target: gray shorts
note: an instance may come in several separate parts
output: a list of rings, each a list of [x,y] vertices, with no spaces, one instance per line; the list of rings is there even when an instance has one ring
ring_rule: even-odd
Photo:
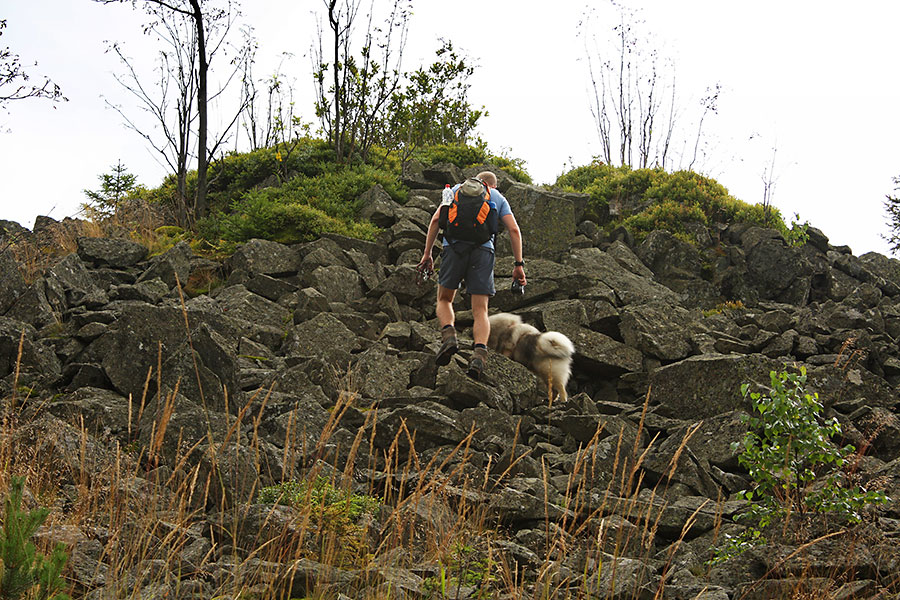
[[[465,279],[468,294],[493,296],[495,292],[494,279],[494,253],[492,249],[484,246],[471,246],[457,243],[457,250],[451,246],[444,246],[441,259],[438,283],[446,289],[457,289],[461,281]]]

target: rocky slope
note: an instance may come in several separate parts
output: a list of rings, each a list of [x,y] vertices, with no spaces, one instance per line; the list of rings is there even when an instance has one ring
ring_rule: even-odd
[[[546,585],[554,597],[774,598],[814,586],[823,598],[900,598],[900,511],[895,501],[868,514],[864,523],[807,547],[803,538],[788,536],[713,568],[705,564],[744,503],[727,500],[750,484],[731,447],[746,430],[739,417],[750,408],[739,392],[742,383],[767,384],[770,371],[806,365],[810,385],[841,424],[845,440],[867,451],[854,467],[856,480],[900,498],[900,428],[896,388],[900,380],[900,261],[831,246],[817,229],[803,247],[791,247],[773,230],[741,225],[698,232],[706,247],[699,249],[658,230],[637,245],[623,230],[611,237],[583,217],[587,199],[500,179],[525,234],[528,284],[524,297],[507,291],[513,260],[501,235],[493,309],[515,312],[539,328],[565,332],[578,347],[568,403],[549,403],[541,383],[523,366],[492,353],[482,383],[464,377],[470,344],[445,369],[435,367],[434,281],[418,284],[413,271],[440,188],[464,175],[449,164],[406,171],[410,200],[401,207],[377,187],[367,192],[364,214],[385,231],[376,244],[331,235],[299,247],[252,239],[223,263],[196,257],[185,243],[149,259],[145,247],[125,239],[79,238],[77,251],[27,285],[10,250],[0,253],[0,374],[6,414],[15,416],[17,427],[5,427],[3,444],[54,473],[63,491],[53,506],[64,514],[84,506],[87,489],[139,512],[191,485],[187,511],[177,520],[169,503],[146,535],[146,557],[115,563],[116,517],[45,529],[44,537],[70,544],[68,576],[80,597],[234,597],[246,572],[261,577],[262,588],[298,597],[318,591],[368,598],[376,588],[406,597],[427,597],[438,567],[427,562],[424,544],[385,553],[390,521],[439,538],[462,526],[453,515],[481,519],[474,547],[488,546],[497,571],[515,576],[478,580],[505,595]],[[302,534],[294,508],[255,503],[260,487],[314,471],[347,486],[392,499],[368,527],[370,563],[326,567],[311,553],[258,554]],[[400,501],[414,494],[430,498],[427,509]],[[472,324],[463,297],[458,307],[459,327]],[[212,285],[210,293],[182,294]],[[463,585],[459,598],[477,592]]]

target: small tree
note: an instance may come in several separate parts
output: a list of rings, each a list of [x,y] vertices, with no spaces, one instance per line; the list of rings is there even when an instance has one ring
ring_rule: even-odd
[[[469,79],[474,72],[474,67],[456,51],[450,41],[441,40],[441,46],[436,52],[437,60],[426,69],[421,67],[405,76],[408,81],[404,88],[392,96],[382,128],[383,145],[399,152],[401,160],[405,160],[419,148],[439,144],[463,144],[467,142],[481,117],[488,114],[483,108],[474,110],[468,101]]]
[[[43,507],[28,512],[21,509],[21,504],[24,486],[24,478],[13,476],[5,503],[3,524],[0,530],[0,598],[7,600],[15,600],[27,595],[38,600],[69,600],[69,596],[58,591],[66,586],[60,575],[68,558],[63,544],[57,544],[49,558],[37,553],[34,544],[29,540],[45,520],[49,511]]]
[[[400,67],[406,40],[407,26],[411,11],[411,0],[392,0],[390,13],[382,29],[374,25],[374,15],[370,10],[362,46],[357,57],[353,44],[352,33],[359,14],[361,0],[324,0],[331,37],[328,55],[323,48],[323,31],[319,30],[318,47],[313,49],[314,63],[314,76],[317,98],[315,108],[324,134],[334,149],[339,162],[355,156],[365,159],[371,146],[376,143],[387,105],[399,87],[401,76]]]
[[[770,387],[765,393],[751,392],[749,383],[741,386],[741,394],[752,404],[752,414],[742,419],[750,426],[742,441],[733,443],[732,449],[738,453],[738,462],[746,468],[753,485],[738,495],[749,502],[749,510],[738,518],[750,522],[749,528],[740,536],[726,536],[725,548],[718,550],[714,563],[734,556],[763,539],[763,535],[770,526],[794,513],[805,514],[835,514],[857,524],[862,518],[862,509],[869,505],[886,503],[888,499],[883,492],[864,488],[849,481],[843,469],[856,450],[852,445],[837,446],[831,440],[841,434],[841,427],[836,418],[823,419],[821,415],[823,408],[817,394],[806,392],[806,369],[801,367],[799,373],[770,371]]]
[[[890,231],[889,235],[883,237],[890,243],[890,252],[895,255],[900,248],[900,198],[897,194],[900,190],[900,176],[893,178],[894,188],[895,195],[887,195],[884,204],[885,209],[888,215]]]
[[[694,117],[681,106],[676,89],[675,64],[654,45],[652,36],[641,31],[643,22],[635,11],[613,0],[608,3],[617,13],[618,18],[610,29],[594,31],[594,22],[609,23],[609,18],[596,19],[593,11],[587,13],[581,23],[580,35],[584,38],[590,87],[590,106],[602,150],[599,158],[606,164],[638,168],[659,167],[669,170],[677,167],[692,170],[704,156],[705,139],[704,122],[711,113],[716,114],[721,87],[717,84],[708,88],[700,103],[699,115]],[[697,132],[690,137],[686,131],[695,127]]]
[[[110,173],[98,175],[101,184],[99,190],[94,191],[85,189],[83,192],[90,202],[82,206],[102,217],[109,217],[116,214],[121,204],[136,187],[136,176],[128,172],[127,168],[119,160],[116,165],[112,166]]]
[[[127,126],[142,136],[162,157],[176,178],[177,212],[181,225],[191,225],[208,213],[208,170],[210,162],[225,142],[243,110],[243,104],[231,115],[222,118],[226,124],[216,137],[210,135],[209,120],[213,102],[223,94],[244,64],[242,57],[252,51],[253,39],[246,31],[243,42],[236,46],[228,44],[239,12],[234,0],[220,0],[221,7],[198,0],[134,0],[133,7],[142,6],[151,21],[144,28],[144,34],[156,36],[164,49],[159,51],[158,78],[154,89],[147,77],[140,75],[119,44],[113,44],[112,48],[125,68],[125,74],[116,76],[118,83],[136,99],[141,109],[149,113],[162,133],[152,132],[127,114],[118,106],[110,104],[123,118]],[[234,53],[230,69],[218,90],[210,90],[209,83],[214,58],[220,53],[227,55],[229,51]],[[191,160],[196,155],[197,180],[193,198],[188,198],[187,177]],[[125,0],[94,0],[104,4],[121,3]]]

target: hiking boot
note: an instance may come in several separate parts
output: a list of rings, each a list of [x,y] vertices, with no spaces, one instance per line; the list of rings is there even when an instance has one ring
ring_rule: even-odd
[[[452,357],[458,350],[458,344],[455,327],[448,327],[441,330],[442,339],[442,343],[436,355],[436,364],[439,366],[446,366],[450,361]]]
[[[487,348],[475,348],[467,370],[467,375],[474,380],[479,380],[485,367],[487,359]]]

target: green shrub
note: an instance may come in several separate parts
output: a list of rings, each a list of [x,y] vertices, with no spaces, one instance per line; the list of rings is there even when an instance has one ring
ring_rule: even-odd
[[[656,229],[665,229],[684,239],[695,241],[686,233],[685,224],[694,222],[707,225],[707,216],[700,207],[695,204],[683,204],[674,200],[665,199],[641,212],[625,219],[624,224],[628,229],[634,232],[638,239]]]
[[[694,241],[683,226],[691,221],[703,224],[744,222],[762,226],[775,227],[787,240],[790,233],[778,211],[770,207],[768,218],[762,204],[751,205],[735,198],[720,184],[711,178],[689,171],[667,173],[661,169],[632,169],[628,166],[614,167],[595,161],[589,165],[578,167],[559,177],[555,185],[565,190],[589,194],[587,216],[605,225],[623,224],[639,238],[653,229],[666,229],[689,241]],[[610,207],[626,209],[617,217],[610,217]]]
[[[380,508],[381,502],[373,497],[336,488],[327,478],[319,477],[311,480],[292,480],[260,489],[258,496],[258,502],[269,504],[281,504],[300,508],[305,506],[315,509],[324,509],[333,510],[342,514],[352,521],[356,521],[365,514],[373,514]]]
[[[464,144],[437,144],[419,150],[412,156],[427,166],[438,163],[449,162],[460,168],[465,168],[472,165],[487,162],[489,155],[485,145],[472,146]]]
[[[862,519],[862,510],[869,505],[886,503],[889,499],[880,491],[868,491],[850,482],[842,469],[856,450],[851,444],[839,448],[831,440],[841,434],[841,426],[835,418],[825,420],[820,416],[823,408],[817,394],[809,394],[805,388],[807,379],[805,367],[797,373],[770,371],[770,389],[765,393],[749,392],[749,384],[742,385],[741,394],[752,403],[752,414],[743,419],[750,426],[742,441],[733,444],[733,451],[739,451],[738,460],[747,470],[754,487],[738,494],[750,503],[749,510],[739,518],[750,522],[750,527],[743,535],[726,539],[726,546],[716,559],[727,558],[762,539],[762,533],[770,526],[794,513],[835,514],[855,524]]]
[[[319,560],[339,567],[358,566],[369,561],[370,555],[366,531],[368,524],[363,517],[374,515],[380,508],[381,502],[373,497],[337,488],[325,477],[318,477],[308,480],[293,480],[261,489],[258,495],[258,502],[291,506],[308,516],[316,526],[315,535],[319,545]]]
[[[564,189],[589,194],[590,198],[588,209],[589,217],[601,223],[608,222],[609,206],[637,206],[650,202],[646,192],[660,178],[667,175],[660,169],[644,169],[632,170],[629,166],[615,167],[595,162],[590,165],[579,167],[559,177],[555,185]]]
[[[253,238],[262,238],[287,244],[311,241],[328,232],[365,240],[374,240],[379,228],[369,223],[334,217],[317,207],[299,203],[284,203],[271,199],[272,192],[262,190],[247,194],[228,214],[219,214],[204,221],[198,227],[199,234],[210,240],[221,239],[233,242],[241,242]]]
[[[14,600],[25,596],[40,600],[69,600],[69,596],[58,591],[66,586],[60,575],[68,559],[64,544],[57,544],[49,558],[37,553],[34,544],[29,541],[45,520],[49,511],[44,508],[27,511],[22,510],[21,505],[25,479],[13,476],[6,501],[2,529],[0,529],[0,598]]]
[[[210,165],[209,192],[211,206],[226,206],[273,175],[278,177],[282,184],[289,176],[315,177],[328,170],[335,164],[335,155],[329,144],[325,141],[311,138],[300,138],[292,141],[246,153],[232,153]]]
[[[501,155],[492,154],[482,142],[473,146],[464,144],[440,144],[429,146],[418,151],[412,156],[427,166],[438,163],[445,162],[451,163],[462,169],[481,164],[492,164],[504,170],[517,181],[529,184],[533,181],[524,168],[524,160]]]

